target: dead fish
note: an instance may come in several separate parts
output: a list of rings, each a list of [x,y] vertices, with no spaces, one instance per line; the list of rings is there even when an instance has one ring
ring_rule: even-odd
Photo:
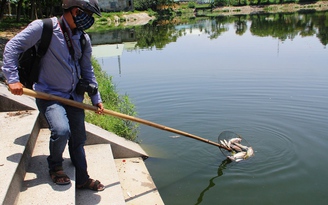
[[[224,147],[228,147],[227,146],[224,141],[220,140],[220,142]]]
[[[244,158],[246,159],[254,155],[254,151],[253,151],[252,147],[248,147],[248,149]]]
[[[239,159],[234,160],[237,162],[244,160],[243,159],[243,158]]]
[[[239,152],[231,156],[227,156],[230,160],[238,162],[244,159],[244,158],[246,154],[246,152]]]
[[[231,161],[235,161],[235,158],[232,156],[227,156],[227,159],[228,157]]]
[[[228,156],[228,157],[231,161],[235,161],[238,162],[243,160],[243,158],[241,158],[237,159],[232,156]]]
[[[227,145],[230,149],[231,147],[231,141],[229,140]]]
[[[176,136],[170,136],[170,138],[179,138],[181,136],[178,135],[174,135]]]
[[[228,141],[231,143],[238,143],[242,141],[242,139],[237,137],[238,138],[232,138]]]
[[[224,142],[221,140],[220,139],[220,143],[225,146]]]
[[[248,150],[248,147],[240,144],[238,143],[234,143],[235,145],[246,151]]]
[[[244,157],[246,154],[246,152],[239,152],[233,155],[233,157],[237,159],[244,158]]]
[[[240,152],[243,150],[241,148],[233,144],[230,145],[231,149],[235,150],[236,152]]]
[[[224,141],[227,147],[230,148],[230,146],[226,140],[224,138]]]

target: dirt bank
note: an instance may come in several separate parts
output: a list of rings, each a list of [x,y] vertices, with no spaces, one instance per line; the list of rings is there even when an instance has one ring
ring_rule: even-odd
[[[123,24],[127,26],[130,25],[144,25],[148,23],[150,21],[155,19],[155,18],[153,15],[152,17],[150,16],[146,13],[132,13],[134,14],[123,15],[126,21],[126,22]]]
[[[223,7],[217,8],[212,11],[216,12],[220,12],[220,15],[237,15],[237,14],[241,15],[248,14],[257,13],[265,11],[269,13],[272,12],[272,13],[285,12],[296,12],[300,10],[311,9],[318,11],[323,11],[328,10],[328,1],[319,1],[319,2],[312,4],[294,4],[296,3],[286,4],[271,5],[265,6],[251,6],[231,7]]]

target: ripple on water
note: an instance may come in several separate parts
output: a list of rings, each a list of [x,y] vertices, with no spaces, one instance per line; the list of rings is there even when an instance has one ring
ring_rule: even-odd
[[[280,122],[260,122],[252,131],[252,138],[250,139],[250,143],[254,150],[255,155],[251,158],[245,161],[241,161],[237,166],[231,166],[231,174],[256,176],[256,178],[269,178],[266,180],[277,180],[276,176],[284,178],[289,176],[288,172],[289,173],[294,172],[295,168],[299,162],[299,159],[296,150],[297,149],[294,144],[292,140],[283,129],[284,125],[276,125]]]

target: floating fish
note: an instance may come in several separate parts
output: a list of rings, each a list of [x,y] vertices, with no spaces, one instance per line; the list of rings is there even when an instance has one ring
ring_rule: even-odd
[[[179,138],[181,136],[178,135],[174,135],[176,136],[170,136],[170,138]]]
[[[238,138],[233,138],[228,141],[231,143],[239,143],[243,140],[241,138],[237,137]]]
[[[243,158],[237,159],[232,156],[228,156],[228,158],[232,161],[234,161],[238,162],[243,160]]]
[[[233,144],[230,145],[231,149],[235,150],[236,152],[240,152],[243,150],[241,148]]]
[[[224,139],[224,141],[227,147],[230,148],[230,147],[227,141]]]
[[[232,156],[228,156],[226,157],[232,161],[235,161],[235,158]]]
[[[227,146],[224,141],[220,140],[220,142],[224,147],[228,147]]]
[[[231,141],[229,140],[227,145],[230,149],[231,147]]]
[[[244,158],[247,153],[242,151],[243,152],[239,152],[231,156],[227,156],[230,160],[238,162],[244,159]]]
[[[239,152],[233,155],[234,158],[239,159],[244,158],[244,157],[246,154],[246,152],[242,152],[244,151],[240,152]]]
[[[238,143],[232,143],[235,145],[239,147],[243,150],[247,151],[248,149],[248,147],[240,144]]]
[[[245,159],[246,159],[254,155],[254,151],[253,151],[252,147],[248,147],[245,157]]]
[[[254,155],[254,152],[252,148],[241,144],[242,138],[238,137],[234,138],[231,138],[227,143],[227,140],[220,140],[221,144],[228,148],[230,148],[231,155],[226,157],[230,159],[230,160],[238,162],[248,158]]]

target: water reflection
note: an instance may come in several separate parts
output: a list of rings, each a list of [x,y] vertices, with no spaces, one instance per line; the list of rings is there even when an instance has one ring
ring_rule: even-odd
[[[93,48],[93,56],[98,59],[102,59],[108,57],[116,57],[117,59],[117,63],[119,70],[119,74],[121,74],[121,56],[123,52],[125,46],[124,44],[120,44],[116,43],[118,44],[107,44],[95,46]],[[102,64],[104,63],[102,62],[101,62]]]
[[[232,161],[228,159],[224,159],[226,160],[223,160],[219,166],[217,173],[217,176],[214,177],[209,180],[209,184],[200,194],[197,200],[197,203],[195,205],[201,204],[201,203],[203,200],[203,198],[206,192],[210,190],[211,188],[215,186],[214,180],[219,177],[223,175],[223,170],[227,168],[225,167],[232,162]]]
[[[197,19],[177,25],[169,24],[161,26],[149,25],[134,29],[135,37],[128,50],[127,41],[114,43],[125,44],[121,58],[122,75],[117,73],[117,57],[103,58],[102,68],[110,75],[122,94],[127,93],[131,98],[136,106],[139,117],[180,129],[211,139],[217,135],[218,130],[231,130],[245,137],[250,142],[256,153],[255,157],[246,162],[235,164],[219,164],[223,159],[213,160],[208,157],[217,155],[218,150],[184,138],[173,140],[160,130],[144,126],[140,130],[141,146],[149,145],[155,147],[152,151],[158,155],[159,151],[169,153],[164,160],[146,160],[147,166],[158,188],[165,203],[170,205],[191,204],[231,204],[232,197],[234,202],[247,205],[260,204],[296,204],[300,205],[315,204],[327,204],[328,198],[324,191],[328,182],[328,178],[323,177],[327,168],[328,157],[324,154],[328,148],[327,140],[328,90],[327,50],[323,49],[324,31],[323,25],[327,12],[308,14],[262,15]],[[289,28],[282,28],[273,21],[284,23]]]
[[[305,12],[302,11],[297,13],[260,14],[231,16],[224,16],[208,18],[190,19],[178,24],[168,23],[163,24],[162,22],[156,21],[146,25],[133,28],[129,28],[110,31],[103,33],[90,33],[93,45],[110,44],[133,42],[132,46],[127,49],[153,49],[151,48],[161,49],[172,42],[176,42],[178,38],[190,34],[200,33],[207,34],[208,38],[215,39],[231,29],[234,29],[236,34],[240,36],[245,35],[249,31],[255,36],[276,38],[282,41],[289,39],[293,39],[298,35],[302,37],[311,36],[316,36],[325,47],[328,43],[328,28],[325,23],[328,18],[328,11],[320,12],[309,11]],[[233,27],[229,26],[233,22]]]

